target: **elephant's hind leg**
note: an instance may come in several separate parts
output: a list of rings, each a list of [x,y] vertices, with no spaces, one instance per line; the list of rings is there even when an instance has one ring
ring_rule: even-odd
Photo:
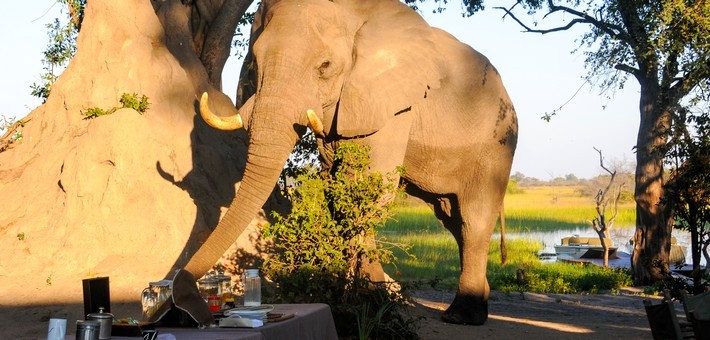
[[[461,273],[458,288],[454,300],[441,318],[446,322],[459,324],[480,325],[486,322],[488,315],[488,296],[490,290],[486,276],[486,270],[490,239],[496,216],[491,209],[487,209],[488,204],[479,202],[474,205],[462,201],[456,196],[440,199],[439,215],[444,214],[440,219],[446,228],[453,234],[458,246],[461,265]]]

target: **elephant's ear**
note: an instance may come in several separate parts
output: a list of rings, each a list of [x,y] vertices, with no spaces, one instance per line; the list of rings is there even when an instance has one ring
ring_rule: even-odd
[[[407,110],[413,105],[426,98],[428,90],[439,87],[441,75],[439,62],[440,58],[432,40],[432,29],[420,16],[399,1],[381,3],[356,33],[354,47],[354,64],[350,75],[343,87],[337,115],[337,131],[339,135],[347,137],[370,134],[382,128],[389,119],[397,114]]]

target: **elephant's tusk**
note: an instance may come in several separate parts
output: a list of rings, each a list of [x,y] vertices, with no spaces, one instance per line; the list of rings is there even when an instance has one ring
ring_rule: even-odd
[[[308,120],[308,125],[311,130],[316,134],[321,135],[323,131],[323,125],[321,121],[317,116],[313,110],[309,109],[308,109],[306,113]]]
[[[208,93],[204,92],[201,97],[200,102],[200,113],[205,122],[206,122],[211,126],[217,129],[222,130],[234,130],[242,128],[243,126],[242,118],[238,113],[232,116],[228,117],[220,117],[214,114],[210,109],[208,103]]]

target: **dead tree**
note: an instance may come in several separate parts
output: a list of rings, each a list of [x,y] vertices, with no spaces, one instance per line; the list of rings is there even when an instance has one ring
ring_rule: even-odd
[[[618,203],[624,183],[618,185],[614,196],[610,197],[610,192],[614,184],[616,177],[616,170],[612,171],[605,166],[601,150],[594,148],[599,155],[600,167],[607,172],[610,176],[609,182],[604,189],[600,189],[595,197],[596,209],[596,216],[592,221],[592,226],[600,239],[603,251],[603,264],[604,268],[608,268],[609,250],[611,243],[610,230],[618,213]],[[607,208],[609,208],[608,213],[611,215],[607,219]]]

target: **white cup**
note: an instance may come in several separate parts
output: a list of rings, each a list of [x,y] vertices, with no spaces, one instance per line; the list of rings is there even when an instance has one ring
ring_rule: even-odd
[[[66,335],[66,328],[67,320],[63,319],[51,318],[49,321],[48,333],[47,340],[64,340]]]

